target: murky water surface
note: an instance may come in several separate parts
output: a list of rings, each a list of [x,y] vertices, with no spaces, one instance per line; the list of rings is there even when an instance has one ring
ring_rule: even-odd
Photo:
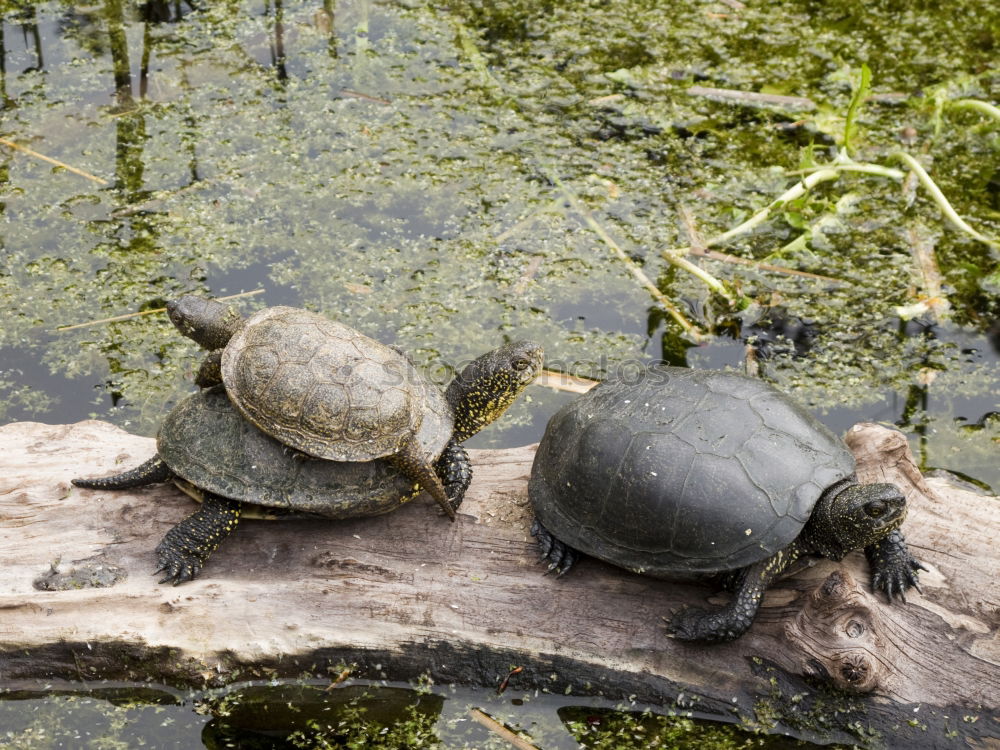
[[[196,748],[254,750],[345,748],[388,750],[427,748],[451,748],[466,750],[506,750],[513,745],[498,732],[516,733],[522,740],[547,750],[571,750],[582,746],[610,750],[629,747],[670,748],[677,750],[788,750],[812,746],[788,737],[752,733],[735,726],[692,720],[690,710],[667,716],[640,705],[511,690],[503,697],[479,690],[350,681],[333,686],[327,681],[275,681],[235,685],[225,690],[183,692],[156,685],[142,686],[123,684],[66,690],[0,692],[0,746],[16,748],[121,748],[154,747],[159,750]]]
[[[551,368],[597,379],[622,367],[662,361],[699,367],[741,366],[747,342],[755,343],[764,375],[808,405],[837,431],[861,419],[895,423],[907,432],[925,469],[942,468],[1000,490],[1000,252],[986,240],[1000,238],[1000,131],[995,115],[974,102],[997,102],[999,5],[971,0],[938,3],[776,2],[453,2],[444,5],[360,0],[234,0],[213,3],[107,0],[90,3],[0,1],[0,422],[26,419],[60,423],[96,417],[151,435],[164,412],[191,390],[197,351],[159,312],[112,322],[89,322],[154,309],[181,293],[225,295],[264,289],[240,301],[245,311],[276,304],[306,305],[402,347],[443,381],[452,367],[508,338],[534,338],[545,345]],[[847,151],[870,172],[844,171],[775,209],[751,231],[719,239],[794,186],[802,168],[830,164],[845,145],[845,123],[862,62],[873,70],[872,93],[853,117]],[[538,439],[549,415],[573,395],[536,386],[500,423],[471,441],[474,446],[518,445]],[[665,259],[664,250],[708,244],[720,256],[692,259],[724,283],[724,295]],[[917,158],[973,233],[956,228],[898,153]],[[677,310],[673,317],[637,279],[636,268]],[[706,87],[768,95],[764,100],[714,94]]]

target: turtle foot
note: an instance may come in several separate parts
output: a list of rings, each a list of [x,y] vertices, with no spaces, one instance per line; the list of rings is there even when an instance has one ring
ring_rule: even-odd
[[[894,530],[890,535],[875,544],[866,547],[865,552],[872,571],[872,586],[875,591],[883,591],[891,604],[895,597],[906,603],[905,593],[908,588],[915,588],[919,593],[918,570],[928,569],[910,554],[901,532]]]
[[[156,548],[158,568],[153,574],[167,573],[158,583],[171,583],[175,585],[195,578],[209,557],[225,537],[229,535],[238,523],[241,507],[239,503],[206,493],[202,508],[186,518],[169,530]]]
[[[450,505],[453,511],[457,511],[464,500],[465,494],[472,478],[472,469],[470,460],[466,451],[463,446],[452,439],[447,446],[435,465],[435,470],[442,482]]]
[[[726,611],[718,612],[708,612],[698,609],[685,607],[673,613],[667,621],[667,635],[675,639],[687,641],[718,642],[732,641],[741,636],[747,629],[749,623],[745,626],[739,621],[727,615]]]
[[[541,558],[549,563],[546,575],[554,571],[558,578],[568,572],[579,558],[579,553],[553,536],[536,518],[531,526],[531,533],[537,541]]]
[[[203,547],[195,547],[191,538],[181,530],[180,525],[170,530],[156,548],[158,568],[153,574],[167,573],[158,582],[176,585],[194,579],[215,547],[207,550]]]

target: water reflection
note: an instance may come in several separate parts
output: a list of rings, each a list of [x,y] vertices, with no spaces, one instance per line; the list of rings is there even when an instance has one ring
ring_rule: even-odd
[[[208,750],[237,747],[245,749],[359,746],[386,748],[414,746],[430,747],[437,745],[437,735],[434,729],[445,703],[443,696],[402,688],[352,685],[330,690],[318,686],[286,684],[274,686],[255,686],[228,692],[221,699],[209,702],[203,708],[214,716],[203,728],[202,741]],[[423,743],[408,744],[421,737],[425,738]]]

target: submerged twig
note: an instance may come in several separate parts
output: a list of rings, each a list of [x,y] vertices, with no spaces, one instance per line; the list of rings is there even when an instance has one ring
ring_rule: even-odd
[[[690,248],[689,253],[726,263],[752,266],[760,270],[796,276],[833,283],[841,284],[846,283],[843,279],[771,264],[702,248]]]
[[[472,707],[469,711],[471,717],[498,736],[510,743],[519,750],[540,750],[537,746],[518,735],[490,716],[479,709]]]
[[[190,192],[208,187],[219,181],[221,177],[210,177],[189,184],[177,189],[169,191],[159,191],[156,196],[137,204],[117,209],[109,214],[111,218],[121,218],[145,211],[151,210],[158,204],[162,203],[169,198],[175,198]]]
[[[94,325],[120,321],[152,314],[166,312],[166,308],[157,308],[143,311],[142,311],[81,323],[64,326],[59,326],[53,330],[60,332]],[[252,291],[240,293],[233,295],[215,298],[218,301],[229,300],[244,297],[252,296],[265,292],[264,288]]]
[[[531,257],[518,280],[511,290],[513,294],[520,296],[525,293],[530,283],[541,266],[543,259],[543,255],[536,255]]]
[[[764,105],[769,105],[801,110],[813,110],[817,108],[817,104],[810,99],[803,97],[769,94],[711,87],[692,86],[686,89],[686,93],[693,96],[700,96],[715,100],[732,101],[755,106]]]
[[[350,89],[342,88],[339,93],[346,97],[355,98],[386,105],[393,103],[391,101],[383,98]]]
[[[950,305],[943,291],[943,278],[936,260],[933,243],[927,229],[918,224],[909,228],[906,233],[920,283],[920,297],[915,304],[895,307],[896,312],[904,321],[928,313],[936,317],[947,315]]]
[[[562,200],[557,198],[544,205],[536,208],[514,224],[506,229],[495,237],[494,240],[497,244],[501,244],[512,236],[529,227],[537,221],[539,217],[548,212]]]
[[[102,185],[109,185],[108,181],[85,171],[43,154],[4,138],[0,138],[0,144],[21,152],[33,157],[47,162]]]
[[[693,215],[685,206],[679,205],[678,211],[689,240],[689,246],[686,251],[665,250],[661,251],[661,256],[670,263],[690,273],[700,279],[712,290],[728,301],[732,305],[736,305],[736,300],[722,282],[713,275],[685,258],[686,253],[698,249],[705,249],[703,239],[696,225]]]

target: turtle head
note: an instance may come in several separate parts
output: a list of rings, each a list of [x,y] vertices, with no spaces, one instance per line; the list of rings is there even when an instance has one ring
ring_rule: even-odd
[[[864,548],[883,539],[900,526],[906,515],[906,498],[895,484],[883,483],[863,484],[849,483],[838,491],[828,491],[817,503],[806,529],[810,542],[820,554],[833,559],[840,559],[852,550]]]
[[[243,322],[243,317],[234,306],[225,305],[217,301],[192,295],[186,295],[167,303],[167,310],[170,320],[181,333],[192,339],[206,349],[215,350],[224,347],[235,332],[239,329]]]
[[[500,347],[481,356],[466,366],[447,387],[446,396],[453,413],[455,428],[453,436],[455,441],[461,442],[475,434],[501,416],[520,394],[539,374],[543,361],[543,348],[532,341],[518,341]]]

